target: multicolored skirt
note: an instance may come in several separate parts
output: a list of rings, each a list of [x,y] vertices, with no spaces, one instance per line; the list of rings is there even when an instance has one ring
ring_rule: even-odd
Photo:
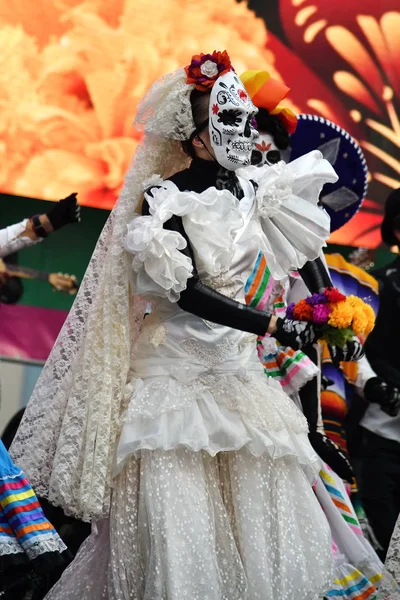
[[[57,575],[59,576],[68,563],[67,548],[51,524],[46,518],[35,494],[24,474],[12,461],[2,442],[0,440],[0,597],[18,600],[25,597],[27,590],[49,587]]]

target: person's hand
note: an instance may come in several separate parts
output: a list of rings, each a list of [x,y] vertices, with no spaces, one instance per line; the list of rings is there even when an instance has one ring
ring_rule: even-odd
[[[318,431],[310,431],[309,436],[309,440],[312,447],[322,460],[330,466],[337,475],[351,484],[354,478],[354,473],[351,465],[347,458],[337,445],[324,434]]]
[[[379,404],[381,410],[393,418],[398,415],[400,411],[400,390],[396,387],[386,382],[379,377],[371,377],[366,383],[364,387],[364,397],[367,402]]]
[[[53,229],[55,231],[71,223],[76,223],[80,221],[80,207],[77,201],[77,194],[75,193],[53,204],[49,211],[45,214],[50,222]]]
[[[363,346],[357,338],[352,338],[354,339],[347,341],[342,349],[337,346],[328,346],[329,350],[333,363],[337,364],[341,362],[346,362],[357,361],[364,355],[364,351]]]
[[[296,320],[277,318],[275,330],[270,334],[276,338],[281,345],[291,347],[292,349],[297,350],[315,342],[319,339],[320,335],[317,329],[311,324],[307,322]]]

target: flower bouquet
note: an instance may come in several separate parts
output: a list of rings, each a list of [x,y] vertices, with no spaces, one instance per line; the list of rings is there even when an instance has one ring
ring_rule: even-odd
[[[321,338],[329,345],[343,348],[347,341],[356,336],[367,336],[373,329],[375,322],[375,314],[371,306],[359,298],[353,295],[346,297],[337,288],[329,287],[321,293],[316,293],[311,296],[289,305],[286,314],[287,318],[310,322],[317,327],[322,334]]]

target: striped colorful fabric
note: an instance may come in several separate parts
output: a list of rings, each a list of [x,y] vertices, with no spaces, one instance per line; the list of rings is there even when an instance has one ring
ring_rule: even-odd
[[[324,595],[331,600],[376,600],[377,596],[377,590],[374,584],[358,570],[350,566],[343,565],[340,570],[340,574],[334,578],[334,582],[332,588]]]
[[[361,536],[363,535],[362,530],[354,510],[351,504],[337,487],[333,478],[325,468],[320,471],[320,476],[325,487],[334,504],[348,525],[356,534]]]
[[[316,374],[315,367],[308,357],[300,351],[295,351],[290,348],[282,348],[271,336],[258,337],[257,344],[258,354],[267,375],[279,381],[283,388],[289,395],[295,393],[311,378]],[[247,304],[260,310],[268,310],[281,317],[285,316],[286,310],[285,290],[283,286],[276,282],[271,275],[264,256],[260,251],[252,273],[246,283],[245,288]]]
[[[3,444],[0,441],[0,555],[15,554],[24,551],[31,560],[41,554],[51,551],[63,551],[65,547],[54,528],[46,518],[32,488],[21,470],[13,464]]]
[[[252,273],[248,279],[245,286],[246,300],[246,304],[251,306],[260,310],[264,310],[270,297],[275,281],[272,277],[266,262],[265,256],[260,252]]]

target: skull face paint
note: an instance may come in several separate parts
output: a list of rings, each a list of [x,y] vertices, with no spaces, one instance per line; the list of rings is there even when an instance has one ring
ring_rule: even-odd
[[[268,165],[270,166],[277,163],[281,160],[281,154],[279,149],[276,145],[273,138],[270,134],[264,133],[260,133],[259,138],[252,153],[251,160],[251,164],[255,166],[260,167],[264,165]]]
[[[218,78],[212,89],[210,99],[210,122],[209,127],[211,144],[217,160],[220,165],[228,170],[233,171],[241,167],[249,165],[251,160],[251,154],[254,149],[258,134],[252,122],[258,110],[253,104],[240,80],[232,70]]]

